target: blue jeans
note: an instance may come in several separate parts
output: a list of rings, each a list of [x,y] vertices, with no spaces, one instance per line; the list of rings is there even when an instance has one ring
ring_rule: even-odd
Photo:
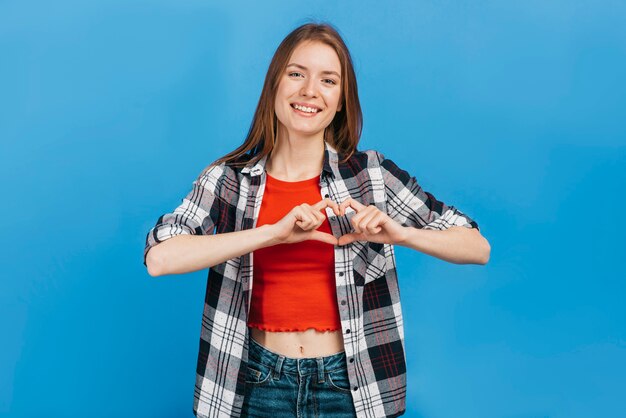
[[[269,350],[249,337],[249,360],[246,375],[246,386],[242,417],[260,417],[281,418],[286,417],[311,418],[315,417],[352,418],[356,417],[347,373],[346,356],[344,351],[326,357],[304,358],[290,358]]]

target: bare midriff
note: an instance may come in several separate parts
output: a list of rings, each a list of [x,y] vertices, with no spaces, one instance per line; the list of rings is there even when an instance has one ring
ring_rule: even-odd
[[[250,337],[269,350],[287,357],[296,358],[307,358],[329,356],[344,351],[343,339],[341,330],[318,331],[314,328],[309,328],[304,331],[284,331],[276,332],[264,330],[253,327],[249,327]]]

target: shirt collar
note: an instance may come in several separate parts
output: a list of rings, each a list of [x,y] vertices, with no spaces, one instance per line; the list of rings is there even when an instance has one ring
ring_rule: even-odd
[[[339,160],[337,150],[325,141],[324,142],[325,149],[324,152],[324,157],[322,171],[333,177],[335,172],[338,172],[338,162]],[[242,174],[249,174],[252,178],[264,172],[268,155],[266,155],[255,163],[246,165],[241,171]]]

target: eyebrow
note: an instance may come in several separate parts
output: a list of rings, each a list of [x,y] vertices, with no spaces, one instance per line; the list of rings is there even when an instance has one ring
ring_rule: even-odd
[[[287,67],[293,66],[303,70],[308,71],[308,68],[299,64],[293,63],[289,64],[288,63]],[[341,76],[335,71],[331,71],[325,70],[327,71],[322,71],[322,74],[331,74],[336,75],[340,80],[341,78]]]

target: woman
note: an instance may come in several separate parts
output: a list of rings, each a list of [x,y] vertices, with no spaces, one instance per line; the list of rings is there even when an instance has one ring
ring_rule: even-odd
[[[402,245],[451,262],[486,264],[491,248],[474,221],[453,207],[448,206],[420,188],[415,179],[377,151],[357,151],[362,122],[356,79],[348,50],[339,34],[328,24],[306,24],[292,31],[279,46],[271,62],[250,131],[243,145],[202,170],[185,200],[171,213],[163,215],[148,234],[143,260],[152,276],[183,273],[209,268],[198,360],[194,412],[198,417],[251,416],[392,417],[405,412],[406,372],[403,327],[393,248],[393,244]]]

